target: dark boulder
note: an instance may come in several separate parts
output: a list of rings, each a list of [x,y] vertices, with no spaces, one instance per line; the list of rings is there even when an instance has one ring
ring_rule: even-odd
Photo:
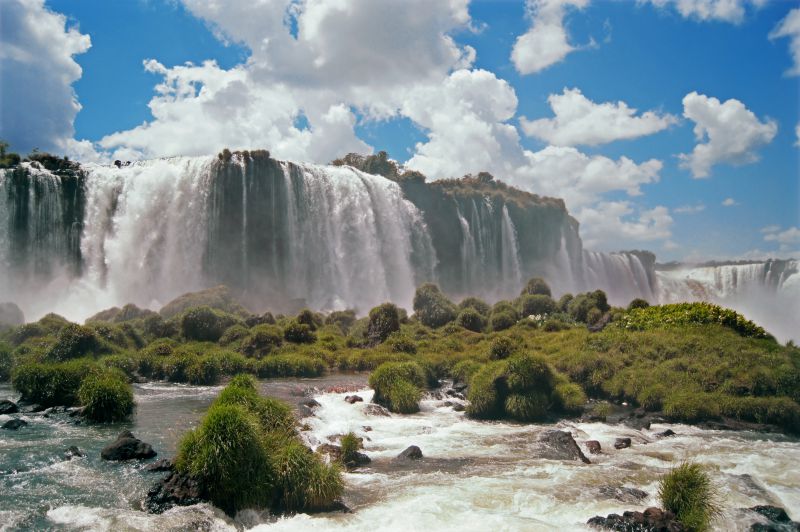
[[[73,445],[66,449],[63,455],[64,460],[70,461],[73,458],[80,458],[86,456],[78,447]]]
[[[356,452],[353,457],[343,463],[348,468],[353,468],[363,466],[371,463],[371,459],[365,454],[360,452]]]
[[[340,461],[342,454],[340,446],[327,443],[324,443],[317,446],[316,451],[318,454],[328,455],[332,462],[336,461]]]
[[[619,450],[631,447],[631,438],[616,438],[614,445],[615,449]]]
[[[7,400],[2,400],[0,403],[0,414],[13,414],[19,412],[19,408],[17,404],[11,401]]]
[[[658,438],[664,438],[674,436],[676,435],[676,433],[670,429],[667,429],[664,431],[656,434],[655,436]]]
[[[780,507],[768,505],[760,505],[746,509],[749,511],[757,514],[767,521],[752,524],[750,528],[750,532],[800,532],[800,523],[792,521],[785,510]]]
[[[24,426],[28,425],[28,422],[22,419],[12,419],[5,422],[0,428],[7,430],[17,430]]]
[[[148,512],[159,514],[175,506],[187,506],[200,503],[207,499],[207,492],[199,481],[187,474],[173,471],[153,486],[148,492],[145,502],[145,506]]]
[[[673,513],[659,509],[660,508],[650,507],[643,512],[633,511],[626,511],[621,516],[617,514],[611,514],[606,517],[597,516],[590,519],[586,524],[598,528],[623,532],[682,532],[687,529],[678,521]]]
[[[345,397],[345,401],[350,404],[354,404],[357,402],[363,402],[363,398],[357,395],[349,395]]]
[[[298,410],[302,417],[309,417],[314,415],[314,409],[315,409],[321,406],[319,402],[312,398],[308,398],[303,400],[298,403]]]
[[[413,460],[418,460],[424,458],[421,449],[415,445],[411,445],[399,454],[395,459],[400,461]]]
[[[105,460],[116,461],[121,461],[133,459],[145,459],[154,457],[158,454],[153,450],[151,445],[143,442],[137,438],[129,431],[123,431],[114,442],[109,444],[101,450],[101,458]]]
[[[590,454],[601,454],[602,450],[601,444],[595,440],[589,440],[584,443],[587,449]]]
[[[372,403],[365,405],[364,410],[365,415],[389,417],[391,413],[383,406]]]
[[[591,463],[589,459],[585,456],[576,442],[569,432],[556,430],[549,430],[539,435],[539,441],[542,445],[537,454],[542,458],[554,460],[579,460],[585,463]]]
[[[145,471],[152,472],[159,472],[174,471],[174,462],[170,459],[163,458],[147,465],[143,468]]]

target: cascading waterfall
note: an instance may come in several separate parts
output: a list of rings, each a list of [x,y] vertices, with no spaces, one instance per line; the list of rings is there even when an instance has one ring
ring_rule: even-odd
[[[522,284],[522,279],[519,250],[516,230],[509,214],[507,206],[505,204],[502,209],[501,250],[501,285],[503,291],[508,297],[518,291]]]

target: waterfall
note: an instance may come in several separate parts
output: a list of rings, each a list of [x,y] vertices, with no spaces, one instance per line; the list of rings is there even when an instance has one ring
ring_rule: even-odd
[[[642,298],[652,302],[657,302],[654,287],[654,280],[640,254],[628,252],[607,253],[584,251],[583,255],[584,271],[584,285],[587,290],[602,289],[607,293],[610,303],[621,306],[626,306],[633,298]]]
[[[512,297],[518,293],[523,283],[520,261],[517,233],[509,214],[507,206],[503,205],[502,211],[501,248],[501,284],[505,297]]]

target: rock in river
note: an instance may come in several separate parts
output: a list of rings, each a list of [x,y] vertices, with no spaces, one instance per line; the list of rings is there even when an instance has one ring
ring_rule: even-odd
[[[415,445],[411,445],[399,454],[395,459],[396,460],[404,461],[407,460],[418,460],[424,458],[421,449]]]
[[[12,419],[7,421],[2,425],[1,429],[12,430],[17,430],[22,427],[28,425],[28,422],[22,419]]]
[[[547,430],[539,436],[539,441],[542,445],[538,452],[539,456],[542,458],[554,460],[579,460],[585,463],[591,463],[589,459],[585,456],[569,432],[556,430]]]
[[[116,440],[102,449],[101,454],[101,458],[105,460],[120,461],[132,459],[145,459],[154,457],[158,454],[153,450],[151,445],[143,442],[137,438],[129,431],[123,431]]]
[[[653,507],[649,507],[644,512],[632,511],[626,511],[621,516],[617,514],[611,514],[606,517],[597,516],[590,519],[587,524],[597,528],[625,532],[681,532],[687,529],[677,521],[676,517],[673,513]]]
[[[19,408],[17,404],[11,401],[7,400],[2,400],[0,403],[0,414],[13,414],[19,412]]]

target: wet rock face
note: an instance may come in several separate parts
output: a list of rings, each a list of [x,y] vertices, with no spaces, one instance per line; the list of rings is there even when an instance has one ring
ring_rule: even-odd
[[[643,500],[648,496],[648,493],[639,489],[622,486],[603,486],[598,490],[601,495],[607,498],[612,498],[627,503],[638,503]]]
[[[542,445],[537,454],[542,458],[556,460],[579,460],[585,463],[591,463],[589,459],[585,456],[570,433],[565,431],[550,430],[540,434],[539,441]]]
[[[350,404],[354,404],[357,402],[363,402],[363,398],[357,395],[349,395],[345,397],[345,401],[349,403]]]
[[[163,458],[165,459],[160,459],[142,468],[146,471],[151,472],[159,472],[174,471],[174,462],[170,459]]]
[[[105,460],[114,461],[121,461],[133,459],[145,459],[154,457],[158,454],[153,450],[151,445],[143,442],[137,438],[129,431],[125,431],[120,434],[116,440],[105,447],[101,451],[101,458]]]
[[[602,450],[601,444],[595,440],[589,440],[585,442],[585,445],[590,454],[601,454]]]
[[[2,400],[0,403],[0,414],[13,414],[19,412],[19,408],[17,404],[11,401],[7,400]]]
[[[678,522],[675,515],[671,512],[652,507],[643,512],[633,511],[626,511],[622,515],[611,514],[606,517],[597,516],[590,519],[586,524],[601,529],[623,532],[682,532],[688,529]]]
[[[86,456],[78,447],[73,445],[66,449],[63,455],[64,459],[68,461],[74,458],[80,458]]]
[[[614,445],[615,449],[619,450],[631,447],[631,438],[616,438]]]
[[[149,513],[161,513],[175,506],[187,506],[200,503],[207,499],[206,491],[199,481],[184,473],[172,472],[163,479],[154,485],[148,492],[144,505]]]
[[[387,417],[391,415],[385,407],[375,404],[371,403],[365,406],[364,411],[365,415]]]
[[[399,461],[418,460],[424,458],[421,449],[415,445],[411,445],[399,454],[395,459]]]
[[[766,522],[753,523],[750,528],[750,532],[800,532],[800,522],[796,522],[792,521],[785,510],[779,507],[768,505],[760,505],[748,509],[748,511],[755,513],[762,517]]]

